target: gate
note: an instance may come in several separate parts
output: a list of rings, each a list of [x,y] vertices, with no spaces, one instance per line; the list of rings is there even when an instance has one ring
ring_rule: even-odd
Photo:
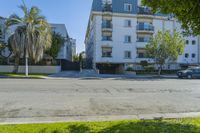
[[[61,70],[64,71],[80,71],[80,63],[78,62],[73,62],[66,60],[61,60]]]

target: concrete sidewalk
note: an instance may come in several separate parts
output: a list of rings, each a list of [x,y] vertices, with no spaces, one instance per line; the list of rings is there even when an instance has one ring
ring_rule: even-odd
[[[81,78],[96,79],[94,78],[99,79],[105,78],[114,79],[177,79],[177,77],[174,73],[174,75],[161,75],[159,78],[158,75],[137,75],[121,74],[103,74],[89,73],[85,72],[71,71],[64,71],[66,72],[62,72],[55,74],[49,75],[49,76],[45,78],[50,79],[57,79],[74,78]]]
[[[184,118],[191,118],[200,117],[200,112],[191,112],[189,113],[168,113],[158,114],[160,113],[154,114],[148,114],[130,115],[117,115],[97,116],[75,116],[51,117],[40,117],[22,118],[0,118],[0,125],[17,124],[31,124],[48,123],[73,122],[97,122],[106,121],[125,120],[151,120],[155,119],[157,120],[161,119],[165,119]]]

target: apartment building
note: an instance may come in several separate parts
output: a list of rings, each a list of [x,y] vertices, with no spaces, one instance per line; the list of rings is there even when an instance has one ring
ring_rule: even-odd
[[[141,6],[141,0],[93,0],[92,8],[90,16],[86,35],[85,40],[86,53],[87,63],[91,65],[92,68],[100,70],[101,73],[122,73],[127,67],[131,67],[136,70],[144,68],[140,65],[141,61],[146,61],[153,64],[155,60],[145,57],[145,45],[149,42],[150,38],[154,35],[159,31],[169,30],[172,34],[175,29],[179,31],[182,31],[180,23],[174,18],[169,15],[159,14],[152,14],[149,8]],[[184,54],[180,56],[176,62],[170,62],[165,65],[162,69],[179,69],[181,66],[196,65],[200,63],[200,41],[199,37],[189,36],[185,38],[186,42],[186,46]]]
[[[76,54],[76,40],[70,37],[67,31],[65,24],[50,24],[53,32],[54,32],[58,33],[64,37],[65,41],[58,54],[57,59],[64,59],[70,61],[72,61],[73,56]]]

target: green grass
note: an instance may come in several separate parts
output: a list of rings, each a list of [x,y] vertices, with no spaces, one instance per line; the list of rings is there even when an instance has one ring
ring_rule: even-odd
[[[38,124],[16,125],[1,125],[0,128],[0,133],[200,133],[200,118],[190,118],[186,119],[178,119],[156,120],[140,120],[122,121],[100,122],[87,122],[67,123],[44,124]]]
[[[0,76],[3,76],[17,78],[25,78],[26,77],[25,74],[20,73],[20,74],[6,73],[0,73]],[[28,78],[43,78],[41,77],[46,76],[49,74],[29,74]]]

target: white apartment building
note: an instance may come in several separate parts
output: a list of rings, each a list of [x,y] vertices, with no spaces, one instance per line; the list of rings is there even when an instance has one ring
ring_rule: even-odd
[[[58,59],[64,59],[70,61],[72,61],[73,56],[76,55],[76,40],[71,38],[70,37],[65,26],[65,24],[51,24],[52,31],[60,34],[64,37],[65,41],[58,54],[57,60]]]
[[[86,53],[87,63],[91,65],[92,68],[100,70],[100,73],[122,73],[127,67],[131,67],[134,69],[143,69],[140,65],[140,61],[146,61],[153,64],[154,63],[153,59],[147,58],[145,56],[145,47],[149,40],[154,35],[159,31],[163,31],[168,30],[172,32],[172,34],[175,29],[181,32],[181,25],[177,20],[173,18],[168,15],[158,14],[152,14],[149,8],[140,6],[141,0],[93,0],[92,8],[90,16],[86,35],[85,40]],[[189,37],[185,37],[186,43],[185,51],[183,55],[179,56],[178,60],[172,63],[170,62],[165,65],[162,69],[179,69],[180,66],[197,65],[200,63],[200,41],[199,37],[187,36]]]

